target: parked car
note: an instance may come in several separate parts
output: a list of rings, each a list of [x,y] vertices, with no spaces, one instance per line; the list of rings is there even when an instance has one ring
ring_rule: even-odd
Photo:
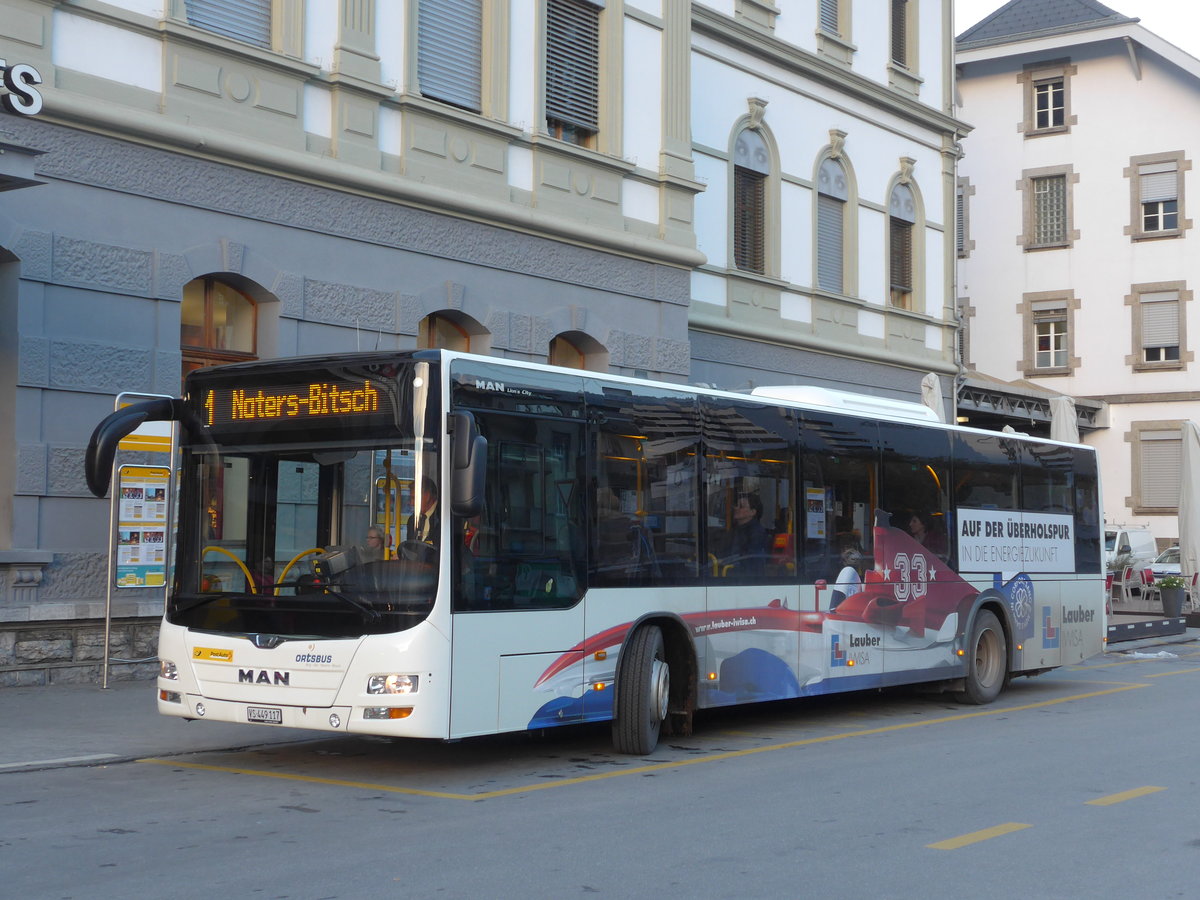
[[[1105,525],[1105,557],[1107,568],[1119,575],[1124,566],[1130,565],[1139,570],[1150,564],[1158,553],[1155,539],[1148,527],[1135,525]]]
[[[1180,554],[1180,549],[1177,545],[1163,551],[1150,565],[1154,578],[1158,580],[1168,575],[1181,575]]]

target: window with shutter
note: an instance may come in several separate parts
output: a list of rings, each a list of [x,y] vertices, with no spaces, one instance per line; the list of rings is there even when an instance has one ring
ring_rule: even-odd
[[[1179,301],[1177,291],[1144,293],[1140,295],[1141,326],[1143,361],[1149,363],[1177,363],[1180,359]]]
[[[439,0],[435,3],[425,2],[418,6],[418,36],[417,45],[418,81],[422,95],[476,112],[481,111],[482,0]]]
[[[893,306],[904,309],[913,309],[913,227],[916,216],[915,199],[908,185],[900,184],[893,188],[889,205],[889,248],[890,301]]]
[[[1179,228],[1178,199],[1178,163],[1173,161],[1145,164],[1138,166],[1138,184],[1142,215],[1142,231],[1147,232],[1173,230]]]
[[[741,270],[762,274],[766,272],[765,245],[766,183],[770,170],[770,154],[763,136],[756,131],[747,129],[739,133],[734,144],[733,223],[734,265]]]
[[[1066,307],[1034,313],[1035,347],[1034,364],[1036,369],[1065,369],[1068,364],[1068,341]]]
[[[271,0],[188,0],[186,6],[188,23],[193,26],[267,49],[271,49]]]
[[[821,29],[829,34],[840,35],[839,8],[839,0],[820,0],[819,15],[819,24]]]
[[[1179,501],[1180,476],[1182,465],[1182,441],[1180,429],[1175,428],[1170,430],[1143,430],[1138,433],[1139,462],[1140,476],[1138,480],[1139,494],[1136,505],[1147,508],[1176,509]]]
[[[546,0],[546,43],[545,106],[548,131],[554,136],[573,143],[586,144],[597,133],[599,126],[599,23],[601,7],[588,0]]]
[[[765,274],[764,231],[765,205],[765,175],[739,166],[734,167],[734,183],[733,236],[735,266],[739,269],[760,274]]]
[[[894,63],[901,66],[908,66],[908,0],[891,0],[891,58]]]
[[[835,160],[825,159],[818,170],[817,189],[817,282],[820,289],[838,293],[844,293],[844,259],[846,202],[848,198],[848,187],[845,169]]]

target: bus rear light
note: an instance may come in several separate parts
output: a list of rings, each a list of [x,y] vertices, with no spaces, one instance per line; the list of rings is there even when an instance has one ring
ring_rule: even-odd
[[[366,707],[363,711],[363,718],[366,720],[388,720],[403,719],[409,717],[413,711],[413,707]]]
[[[161,701],[173,703],[181,703],[181,693],[173,691],[160,690],[159,694],[159,698]]]
[[[159,663],[160,667],[160,677],[169,680],[178,680],[178,672],[176,664],[172,661],[160,659]]]

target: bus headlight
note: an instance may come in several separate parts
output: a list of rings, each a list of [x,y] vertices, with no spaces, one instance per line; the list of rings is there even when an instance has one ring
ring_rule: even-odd
[[[387,674],[369,676],[367,687],[367,694],[409,694],[418,692],[419,676],[403,674]]]
[[[178,680],[178,671],[175,663],[164,659],[160,659],[160,677],[169,680]]]

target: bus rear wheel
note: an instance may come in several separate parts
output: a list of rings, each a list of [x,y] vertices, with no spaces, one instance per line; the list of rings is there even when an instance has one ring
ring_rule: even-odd
[[[617,682],[613,726],[613,743],[617,752],[636,755],[647,755],[656,748],[663,723],[668,711],[670,687],[670,669],[665,657],[665,646],[661,629],[652,625],[638,628],[623,650],[619,677]]]
[[[976,615],[967,647],[968,670],[964,682],[964,689],[956,696],[961,702],[973,704],[984,704],[992,702],[999,694],[1007,678],[1007,646],[1004,632],[995,614],[988,610],[980,610]]]

